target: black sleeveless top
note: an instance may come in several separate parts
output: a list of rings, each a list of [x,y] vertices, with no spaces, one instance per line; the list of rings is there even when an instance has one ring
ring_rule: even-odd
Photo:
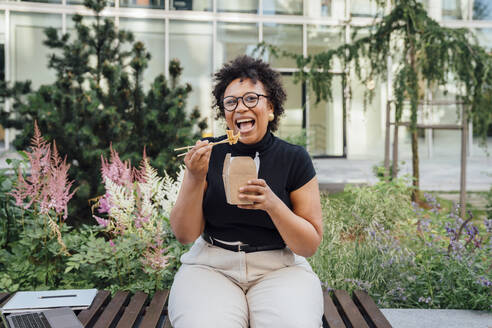
[[[205,231],[212,237],[226,241],[240,241],[254,246],[278,244],[284,244],[283,240],[266,211],[240,209],[235,205],[227,205],[222,176],[223,164],[227,153],[231,153],[231,156],[249,156],[254,158],[257,152],[259,154],[260,164],[258,178],[264,179],[273,192],[292,210],[292,206],[289,195],[293,191],[301,187],[312,179],[316,174],[310,157],[306,150],[301,146],[290,144],[274,136],[271,132],[267,131],[262,140],[256,144],[249,145],[239,142],[235,145],[223,144],[213,146],[207,176],[207,188],[204,196],[203,207],[205,222]],[[211,142],[223,140],[226,136],[215,138],[205,138]]]

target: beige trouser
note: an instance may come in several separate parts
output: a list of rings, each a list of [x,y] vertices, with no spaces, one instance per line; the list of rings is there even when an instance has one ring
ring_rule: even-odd
[[[320,281],[304,257],[296,255],[288,248],[277,250],[247,253],[230,251],[207,243],[200,236],[188,252],[181,257],[182,265],[174,279],[169,298],[169,317],[174,328],[188,328],[201,327],[228,328],[243,327],[260,328],[291,327],[320,328],[323,311],[323,299]]]

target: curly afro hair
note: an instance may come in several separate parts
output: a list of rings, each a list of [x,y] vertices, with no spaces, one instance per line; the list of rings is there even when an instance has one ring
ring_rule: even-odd
[[[215,99],[213,106],[217,111],[217,118],[225,118],[225,112],[222,102],[224,93],[228,85],[237,78],[244,79],[250,79],[254,83],[260,81],[264,86],[268,99],[273,106],[275,118],[269,122],[268,127],[271,131],[276,131],[278,127],[279,117],[284,113],[284,109],[283,105],[286,99],[286,94],[282,85],[280,74],[272,69],[269,64],[249,56],[244,55],[236,58],[223,66],[214,76],[215,86],[212,92]]]

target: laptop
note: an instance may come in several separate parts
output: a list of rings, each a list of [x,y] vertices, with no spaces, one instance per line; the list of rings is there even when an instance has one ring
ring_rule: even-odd
[[[24,291],[18,292],[0,309],[2,313],[30,312],[35,311],[40,311],[55,308],[68,307],[74,310],[87,309],[91,304],[97,293],[97,289],[77,289],[75,290],[60,290],[38,291]]]
[[[31,312],[17,313],[13,313],[6,315],[7,324],[7,328],[83,328],[83,326],[75,314],[73,310],[67,307],[57,308],[48,310]]]
[[[97,293],[97,289],[78,289],[74,290],[29,291],[17,292],[0,310],[1,316],[6,327],[11,328],[35,327],[60,328],[77,328],[82,327],[73,310],[89,308],[93,301]]]

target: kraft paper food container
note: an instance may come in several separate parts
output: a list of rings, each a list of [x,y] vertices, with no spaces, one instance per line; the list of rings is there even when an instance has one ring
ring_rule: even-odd
[[[251,157],[243,156],[232,157],[229,152],[224,159],[223,176],[224,187],[226,195],[227,203],[232,205],[247,204],[252,204],[252,202],[238,199],[239,192],[239,188],[245,186],[249,180],[256,179],[257,177],[257,172],[256,165]]]

